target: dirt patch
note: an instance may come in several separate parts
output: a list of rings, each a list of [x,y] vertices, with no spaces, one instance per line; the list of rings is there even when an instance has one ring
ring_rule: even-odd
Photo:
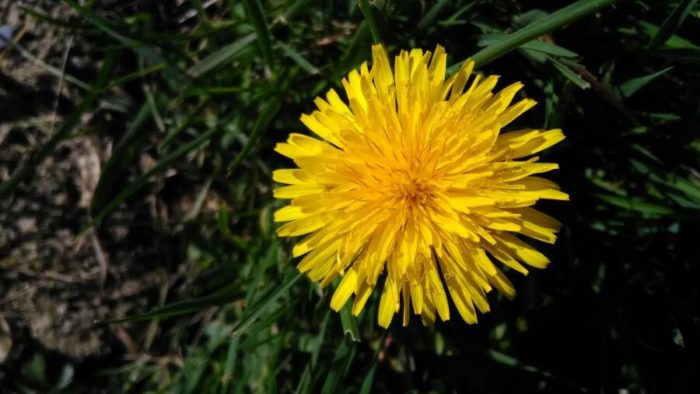
[[[89,230],[81,233],[88,221],[87,206],[99,175],[100,156],[97,150],[100,143],[87,136],[69,141],[61,146],[57,155],[51,157],[38,169],[30,182],[22,186],[9,201],[3,201],[0,213],[0,248],[1,254],[0,309],[5,318],[18,327],[26,327],[30,336],[45,348],[73,358],[101,356],[110,352],[111,332],[109,326],[95,326],[94,322],[123,316],[130,310],[143,308],[143,303],[137,299],[140,294],[157,286],[159,279],[158,269],[133,271],[134,259],[143,253],[149,253],[148,246],[132,245],[127,251],[126,244],[131,242],[128,226],[118,224],[104,231]],[[21,158],[3,154],[0,165],[5,172],[15,166]],[[8,146],[10,152],[22,151],[15,143]]]
[[[83,231],[89,220],[88,208],[104,162],[109,158],[113,141],[83,134],[61,144],[10,197],[0,200],[0,365],[11,366],[37,352],[49,351],[71,360],[93,359],[123,353],[131,340],[128,332],[110,325],[94,325],[98,321],[122,317],[131,312],[147,309],[157,300],[164,274],[162,265],[135,263],[159,254],[157,233],[134,229],[138,220],[150,220],[150,211],[133,213],[131,209],[118,210],[100,228]],[[50,69],[61,70],[71,59],[71,46],[80,47],[61,28],[41,23],[21,10],[26,7],[63,21],[72,11],[64,3],[49,1],[21,2],[13,0],[0,0],[0,25],[9,26],[15,43],[0,48],[0,182],[6,181],[17,167],[40,147],[60,124],[63,115],[71,110],[74,98],[82,94],[79,88],[68,83]]]

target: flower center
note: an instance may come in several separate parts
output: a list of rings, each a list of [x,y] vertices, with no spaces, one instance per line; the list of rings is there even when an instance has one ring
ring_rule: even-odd
[[[405,204],[414,207],[418,205],[427,205],[434,195],[434,187],[431,181],[425,177],[412,174],[409,174],[402,179],[401,178],[396,186],[396,193],[401,201]]]

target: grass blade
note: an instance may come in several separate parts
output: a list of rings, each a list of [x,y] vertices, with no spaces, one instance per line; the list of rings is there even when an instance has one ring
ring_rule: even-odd
[[[282,284],[274,285],[256,302],[247,308],[243,315],[235,325],[231,333],[235,336],[242,335],[268,308],[284,294],[304,275],[295,271],[294,275],[287,275],[287,279]]]
[[[350,44],[339,62],[332,80],[338,80],[346,73],[368,57],[371,35],[367,24],[364,20],[359,26],[354,35]]]
[[[341,323],[344,335],[354,342],[360,342],[360,336],[358,324],[356,317],[352,315],[351,310],[351,304],[346,302],[346,305],[341,309],[340,314]]]
[[[126,82],[141,78],[155,72],[161,71],[166,67],[165,63],[159,63],[148,67],[142,68],[134,72],[124,75],[113,80],[105,89],[106,90],[113,88]]]
[[[339,386],[343,379],[347,374],[354,358],[356,349],[356,345],[348,340],[347,338],[343,338],[340,345],[336,351],[330,369],[326,373],[326,379],[321,390],[321,393],[328,394],[337,392]]]
[[[375,357],[372,366],[362,382],[359,393],[362,394],[369,394],[372,392],[372,388],[378,364],[378,362]]]
[[[668,67],[661,70],[644,76],[632,79],[620,84],[619,89],[623,97],[627,98],[631,96],[644,86],[651,82],[658,77],[664,74],[674,67]]]
[[[476,1],[473,1],[462,7],[455,12],[446,19],[437,23],[443,27],[447,26],[462,25],[467,23],[461,19],[462,15],[469,11],[476,3]]]
[[[320,73],[319,69],[312,64],[307,60],[297,51],[282,42],[278,42],[277,45],[281,48],[285,55],[294,61],[299,66],[310,74],[316,75]]]
[[[382,42],[381,37],[374,18],[371,7],[369,4],[368,0],[359,0],[358,4],[360,9],[369,28],[375,44],[378,44]]]
[[[671,209],[662,205],[651,203],[636,197],[630,198],[599,194],[598,197],[609,204],[621,208],[645,214],[653,217],[656,216],[669,215],[675,212]]]
[[[183,121],[166,134],[160,149],[163,150],[168,150],[170,146],[180,134],[191,126],[195,121],[206,105],[209,101],[209,97],[204,97],[200,103],[193,109],[184,121]]]
[[[224,394],[228,392],[228,387],[233,377],[236,365],[237,357],[238,356],[239,338],[232,338],[229,342],[221,382],[220,393]]]
[[[149,66],[156,64],[163,63],[164,59],[157,51],[145,43],[124,35],[120,33],[106,21],[96,15],[89,9],[80,5],[74,0],[66,0],[67,3],[79,13],[86,20],[103,32],[125,46],[132,49],[146,60]],[[176,70],[179,75],[179,71],[174,67],[168,67],[171,69]]]
[[[93,219],[82,231],[86,231],[100,221],[121,203],[132,195],[137,191],[154,175],[162,172],[173,163],[191,151],[199,147],[213,137],[216,133],[220,131],[220,127],[215,127],[200,135],[192,141],[179,147],[179,148],[156,163],[156,165],[147,172],[143,174],[136,180],[130,184],[124,189],[112,200],[101,209]]]
[[[118,181],[123,177],[126,166],[130,164],[142,144],[150,133],[139,132],[143,124],[150,114],[150,106],[144,104],[132,121],[128,129],[114,149],[112,154],[103,167],[96,187],[94,191],[90,208],[93,212],[98,211],[105,206],[105,205],[113,195],[113,188]]]
[[[664,22],[656,33],[651,39],[648,45],[649,50],[653,50],[665,44],[683,22],[687,16],[693,9],[698,1],[696,0],[682,0],[676,7],[674,10]]]
[[[277,98],[273,98],[264,105],[262,112],[256,121],[246,143],[234,160],[229,166],[227,170],[227,176],[231,176],[232,172],[238,167],[248,155],[262,134],[268,127],[273,118],[281,108],[281,101]]]
[[[259,47],[265,61],[270,68],[273,68],[272,40],[269,28],[262,5],[259,0],[244,0],[243,3],[258,40]]]
[[[241,51],[256,39],[256,34],[251,34],[241,38],[234,42],[226,46],[219,49],[188,69],[187,74],[195,78],[199,78],[200,77],[224,63],[232,61]]]
[[[419,30],[424,30],[431,26],[434,22],[437,17],[444,7],[448,2],[448,0],[438,0],[428,11],[418,23],[417,26]]]
[[[584,80],[576,73],[567,66],[563,64],[555,59],[547,55],[547,58],[554,66],[559,71],[568,79],[582,89],[586,89],[590,88],[590,84]]]
[[[551,31],[555,30],[578,19],[588,15],[600,9],[614,4],[617,0],[580,0],[576,2],[534,22],[511,34],[501,41],[485,48],[476,53],[472,58],[478,67],[483,66],[517,48],[523,44]],[[460,65],[451,66],[451,71],[456,71]]]
[[[28,60],[35,63],[57,78],[62,78],[66,81],[86,91],[90,89],[90,85],[82,81],[71,75],[65,73],[65,71],[46,63],[19,44],[9,41],[9,45],[20,53],[24,57]]]
[[[581,56],[574,52],[562,47],[535,39],[522,44],[519,48],[522,49],[535,51],[554,56],[569,58],[576,58]],[[480,37],[477,45],[481,47],[486,47],[490,45],[493,45],[504,39],[509,35],[505,34],[485,34]]]
[[[108,324],[126,322],[161,319],[176,316],[198,312],[207,307],[221,305],[239,298],[244,294],[240,291],[238,283],[232,283],[210,295],[174,302],[153,310],[119,319],[110,320],[103,322]]]

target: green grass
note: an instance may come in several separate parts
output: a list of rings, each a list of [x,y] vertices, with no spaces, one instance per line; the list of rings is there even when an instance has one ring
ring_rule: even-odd
[[[100,2],[64,0],[75,10],[68,24],[44,16],[39,9],[26,9],[37,22],[57,25],[76,38],[92,63],[91,73],[68,76],[87,85],[52,136],[0,185],[0,198],[8,198],[63,141],[88,132],[113,141],[112,157],[104,164],[84,229],[108,224],[116,208],[141,211],[150,197],[173,201],[180,194],[195,195],[191,211],[161,223],[165,236],[184,244],[176,256],[178,267],[167,267],[174,281],[151,309],[118,323],[130,330],[158,332],[147,347],[145,336],[136,335],[140,353],[111,359],[99,376],[119,391],[203,393],[256,392],[480,392],[552,390],[556,392],[630,390],[671,391],[691,376],[684,360],[699,355],[673,343],[679,334],[690,342],[698,339],[697,286],[686,279],[698,273],[695,243],[700,214],[700,138],[697,100],[700,14],[696,1],[650,2],[581,1],[577,2],[496,1],[413,2],[367,1],[186,1],[165,14],[154,1],[107,6]],[[383,42],[393,54],[400,48],[445,46],[453,66],[472,56],[483,72],[501,74],[503,82],[523,80],[526,94],[541,102],[527,117],[527,124],[564,128],[568,141],[547,155],[562,164],[558,180],[572,197],[572,203],[549,210],[566,225],[560,242],[546,251],[554,263],[548,270],[515,282],[521,295],[513,303],[492,294],[494,310],[473,327],[456,321],[425,328],[415,319],[409,328],[378,329],[374,299],[359,318],[330,311],[327,290],[321,290],[296,273],[288,242],[274,236],[271,170],[290,165],[271,150],[292,131],[305,131],[298,116],[313,109],[313,98],[338,85],[340,76],[368,59],[372,42]],[[147,170],[139,166],[140,153],[149,152],[156,161]],[[214,193],[223,201],[214,211],[202,208]],[[122,112],[97,103],[115,101],[125,104]],[[87,124],[81,120],[88,111],[94,119]]]

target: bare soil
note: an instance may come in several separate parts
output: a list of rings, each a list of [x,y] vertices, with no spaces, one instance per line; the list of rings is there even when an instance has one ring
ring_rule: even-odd
[[[89,221],[89,206],[102,164],[109,157],[113,141],[92,136],[87,130],[62,143],[10,197],[0,200],[0,382],[12,376],[36,353],[48,354],[64,363],[78,364],[142,351],[139,346],[145,334],[127,325],[95,324],[104,320],[124,317],[129,313],[146,310],[158,300],[165,277],[160,235],[153,232],[151,222],[159,217],[158,208],[155,203],[139,201],[140,210],[121,208],[99,227],[82,232]],[[0,182],[6,181],[15,169],[41,146],[60,124],[63,116],[72,110],[82,91],[49,69],[70,70],[77,77],[89,77],[91,65],[80,60],[81,42],[75,42],[62,29],[26,16],[21,7],[39,10],[50,17],[63,20],[73,11],[62,2],[0,0],[0,25],[10,26],[13,31],[13,41],[36,58],[32,60],[11,44],[0,47]],[[88,114],[83,123],[107,127],[110,121],[99,114]]]

